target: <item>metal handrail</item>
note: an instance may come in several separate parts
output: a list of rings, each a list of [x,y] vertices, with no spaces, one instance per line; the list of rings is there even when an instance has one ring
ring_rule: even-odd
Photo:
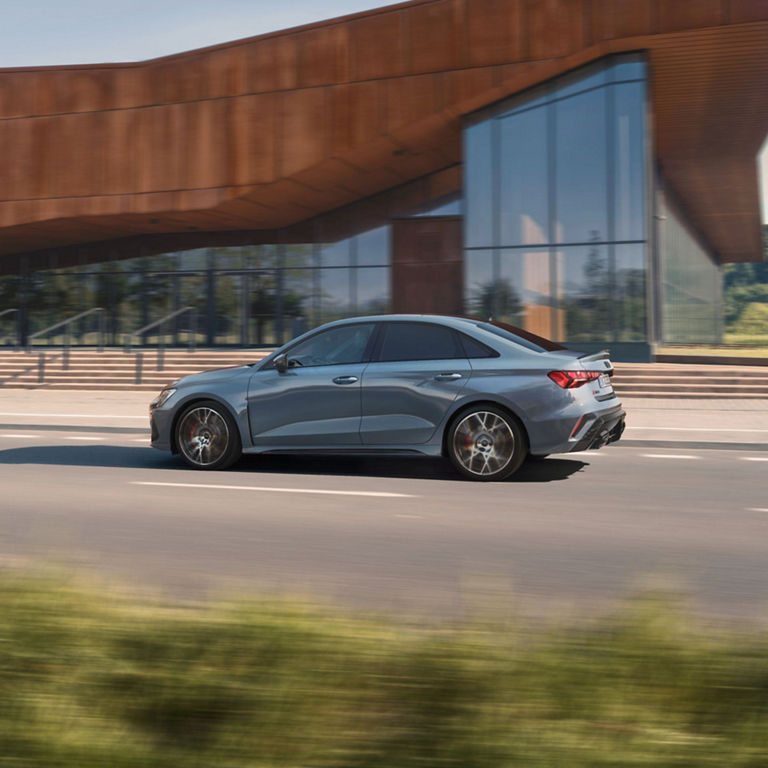
[[[20,346],[21,342],[21,336],[19,324],[17,323],[15,336],[16,340],[14,346],[14,348],[18,350]],[[0,312],[0,318],[6,315],[14,313],[19,313],[19,308],[11,308],[1,311]]]
[[[155,328],[160,327],[185,313],[190,313],[190,323],[188,347],[190,353],[195,352],[196,342],[197,320],[196,308],[188,306],[171,313],[127,335],[125,345],[125,353],[131,353],[135,338]],[[157,371],[162,371],[164,367],[165,333],[160,333],[158,337],[157,356]],[[136,355],[135,384],[142,384],[143,351],[138,350],[132,353]]]
[[[97,348],[100,353],[104,351],[105,325],[105,319],[106,309],[99,307],[95,307],[61,321],[28,336],[26,347],[27,353],[32,353],[32,340],[40,336],[47,335],[52,331],[62,327],[65,327],[62,361],[62,370],[68,370],[71,341],[71,324],[83,318],[95,314],[99,314],[98,333],[98,343]],[[40,368],[39,381],[44,381],[44,351],[40,358]]]

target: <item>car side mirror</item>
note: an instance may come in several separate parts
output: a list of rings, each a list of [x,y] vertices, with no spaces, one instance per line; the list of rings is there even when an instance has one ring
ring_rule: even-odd
[[[276,370],[280,373],[285,373],[288,368],[288,362],[287,355],[284,353],[275,357],[273,361],[273,365]]]

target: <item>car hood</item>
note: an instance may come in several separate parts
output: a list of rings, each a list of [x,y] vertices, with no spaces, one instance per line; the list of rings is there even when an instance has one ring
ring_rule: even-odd
[[[250,366],[245,365],[215,369],[189,375],[181,378],[176,382],[177,386],[197,385],[214,383],[228,380],[240,375],[244,372],[250,370]]]

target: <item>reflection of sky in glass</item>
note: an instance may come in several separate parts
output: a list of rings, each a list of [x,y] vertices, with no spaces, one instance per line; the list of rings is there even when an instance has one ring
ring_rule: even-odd
[[[501,245],[544,243],[549,241],[547,145],[547,116],[545,108],[539,108],[499,120],[501,157],[500,168],[501,181],[500,196]]]
[[[351,270],[344,268],[337,268],[320,270],[320,294],[322,317],[323,321],[344,315],[351,311]]]
[[[389,237],[390,229],[387,225],[376,229],[370,230],[356,237],[356,264],[359,266],[374,266],[387,265],[389,262]]]
[[[567,75],[557,80],[557,88],[554,94],[555,98],[561,98],[581,92],[588,89],[598,87],[605,84],[607,76],[606,70],[602,63],[591,67],[586,67],[573,74]]]
[[[620,61],[611,68],[611,80],[615,82],[627,80],[643,80],[646,76],[646,63],[640,58],[634,61],[630,60]]]
[[[322,245],[320,254],[321,266],[326,267],[349,266],[351,257],[351,240],[347,239],[333,243]]]
[[[389,268],[364,268],[356,271],[357,285],[357,313],[364,314],[374,312],[387,312],[389,308],[390,289],[389,284]]]
[[[426,209],[420,212],[413,214],[414,218],[434,216],[446,216],[461,215],[462,211],[462,203],[461,199],[454,199]]]
[[[574,243],[608,239],[606,190],[607,174],[605,114],[605,99],[606,89],[599,89],[566,99],[556,103],[556,198],[557,236],[559,241]]]
[[[464,133],[464,158],[465,212],[465,235],[467,247],[493,245],[492,219],[493,201],[492,187],[493,187],[491,140],[492,121],[486,121],[469,127]]]
[[[639,240],[645,238],[644,153],[643,135],[644,131],[644,96],[645,88],[643,83],[626,83],[610,87],[614,98],[614,187],[615,193],[614,222],[614,240]]]

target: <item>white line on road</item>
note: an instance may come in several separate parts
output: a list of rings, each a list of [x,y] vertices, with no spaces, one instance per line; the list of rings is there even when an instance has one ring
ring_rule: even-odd
[[[231,490],[286,493],[311,494],[334,495],[389,498],[419,498],[413,495],[387,492],[352,491],[336,490],[273,487],[262,487],[230,485],[161,482],[145,481],[131,481],[130,484],[148,486],[175,487],[179,488]]]
[[[768,433],[768,429],[748,428],[700,428],[680,427],[658,426],[627,426],[625,431],[634,430],[684,431],[693,432],[745,432]]]
[[[748,461],[755,461],[768,462],[768,457],[739,457],[743,460]]]
[[[131,416],[108,414],[85,414],[63,413],[41,413],[19,412],[0,412],[0,416],[31,417],[73,418],[80,418],[117,419],[136,419],[147,420],[149,416]]]
[[[71,440],[88,441],[103,441],[107,439],[103,437],[89,436],[67,436],[63,439]]]
[[[747,508],[747,511],[756,512],[761,512],[768,513],[768,508]]]
[[[5,438],[29,439],[38,437],[37,435],[25,434],[12,434],[4,434],[0,435],[0,437]]]
[[[693,455],[675,454],[641,454],[642,457],[648,458],[671,459],[696,460],[701,457]]]

